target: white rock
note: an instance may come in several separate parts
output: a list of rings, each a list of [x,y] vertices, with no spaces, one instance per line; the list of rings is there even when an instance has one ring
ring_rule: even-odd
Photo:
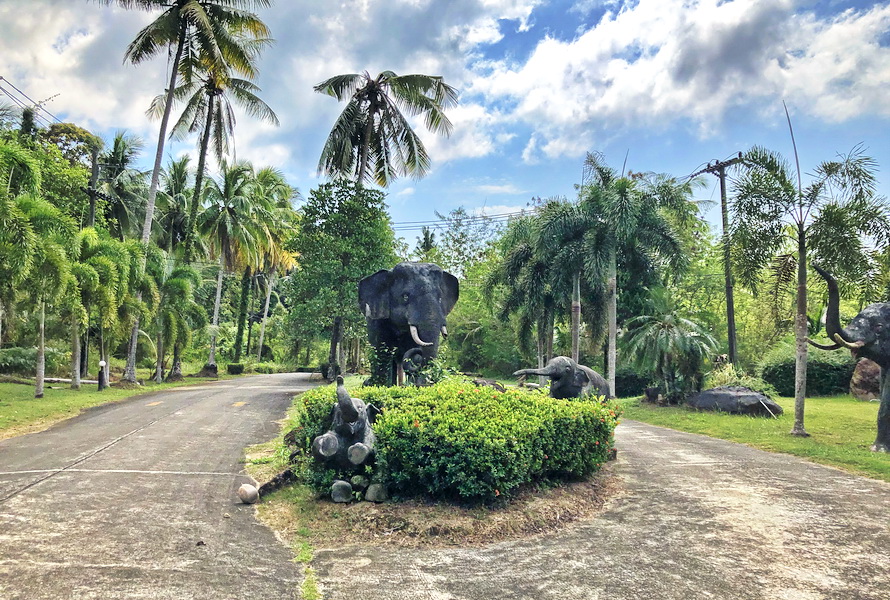
[[[238,490],[238,495],[241,501],[246,504],[255,504],[259,499],[259,494],[257,488],[249,484],[242,484]]]

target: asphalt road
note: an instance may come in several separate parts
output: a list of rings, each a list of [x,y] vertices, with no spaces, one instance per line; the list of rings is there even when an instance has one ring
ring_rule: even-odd
[[[612,600],[712,599],[815,600],[885,600],[890,597],[890,484],[852,475],[784,455],[763,452],[746,446],[623,420],[616,433],[619,458],[614,468],[626,488],[595,518],[547,535],[479,548],[447,549],[404,549],[367,546],[316,550],[314,565],[326,600],[353,600],[362,589],[361,596],[374,599],[485,600],[607,599]]]
[[[293,598],[303,576],[292,561],[292,553],[255,519],[253,507],[240,504],[235,490],[250,479],[242,473],[243,447],[273,438],[294,394],[318,384],[302,374],[257,376],[173,389],[94,409],[43,432],[0,441],[0,599],[111,599],[125,598],[178,599]]]

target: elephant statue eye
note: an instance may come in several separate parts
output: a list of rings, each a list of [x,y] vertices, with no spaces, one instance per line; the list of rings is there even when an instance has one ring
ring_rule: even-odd
[[[403,303],[408,304],[409,300],[409,296],[406,292],[402,295],[402,299]]]

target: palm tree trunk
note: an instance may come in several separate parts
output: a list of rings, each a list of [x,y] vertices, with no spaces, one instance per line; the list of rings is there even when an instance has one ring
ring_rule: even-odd
[[[807,292],[806,288],[807,280],[807,254],[805,232],[803,224],[799,224],[797,233],[798,237],[798,264],[795,327],[796,352],[795,373],[795,417],[791,435],[805,437],[809,436],[804,427],[804,412],[806,389],[807,361],[808,346],[807,341]]]
[[[44,397],[45,360],[45,302],[40,300],[39,320],[38,343],[36,366],[36,377],[35,398],[39,399]]]
[[[195,229],[197,217],[198,209],[201,203],[201,195],[210,136],[212,131],[213,111],[215,99],[214,95],[210,94],[206,120],[200,146],[194,193],[192,198],[186,232],[186,242],[184,254],[184,260],[186,264],[190,264],[193,259],[194,243],[196,235]]]
[[[242,354],[242,347],[244,339],[244,333],[248,302],[251,279],[250,275],[251,270],[249,266],[245,268],[242,280],[242,286],[239,306],[238,321],[235,345],[235,350],[234,363],[240,362]]]
[[[72,315],[72,347],[71,370],[71,389],[79,390],[81,386],[81,380],[80,376],[81,370],[81,353],[80,324],[79,319],[74,315]]]
[[[577,363],[579,359],[580,333],[580,316],[581,312],[580,289],[580,282],[581,272],[574,273],[573,282],[571,308],[571,324],[572,352],[572,359]]]
[[[270,271],[267,283],[266,297],[264,305],[262,320],[257,347],[257,360],[258,362],[262,360],[262,350],[267,317],[270,301],[275,270],[274,267]]]
[[[156,383],[163,383],[163,361],[164,357],[163,338],[163,318],[158,318],[158,329],[156,347],[156,363],[154,379]]]
[[[186,27],[184,26],[180,29],[176,52],[171,67],[171,73],[166,95],[164,111],[161,121],[155,159],[150,182],[146,205],[146,213],[143,225],[141,239],[142,244],[147,246],[150,238],[151,228],[154,216],[155,206],[167,129],[170,117],[172,111],[178,68],[182,56],[186,35]],[[131,332],[126,366],[121,380],[131,383],[136,383],[136,352],[139,328],[139,318],[137,317],[134,322]],[[136,294],[137,300],[141,300],[141,292]],[[146,259],[143,255],[142,265],[144,269]]]
[[[615,397],[615,375],[617,359],[617,261],[616,250],[614,247],[610,250],[609,267],[609,272],[607,278],[607,303],[608,335],[608,381],[610,396]]]
[[[247,335],[245,355],[250,356],[251,352],[252,334],[252,329],[254,321],[251,317],[255,312],[255,305],[257,282],[257,277],[253,277],[251,280],[249,296],[248,300],[247,319],[246,318]]]
[[[2,348],[3,334],[2,326],[3,324],[3,320],[5,316],[5,312],[4,307],[2,300],[0,300],[0,348]]]
[[[173,351],[173,356],[171,368],[166,379],[168,381],[178,381],[182,380],[181,350],[180,342],[174,342]]]
[[[214,329],[218,326],[224,270],[223,265],[223,258],[220,257],[219,271],[218,275],[216,292],[212,322]],[[217,334],[214,332],[211,336],[209,357],[207,365],[216,366],[216,352]]]

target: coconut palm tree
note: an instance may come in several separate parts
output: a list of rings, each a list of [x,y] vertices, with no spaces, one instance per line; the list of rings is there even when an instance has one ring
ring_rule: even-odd
[[[734,185],[733,211],[735,224],[732,233],[733,258],[741,283],[750,289],[757,289],[766,266],[772,278],[772,293],[775,301],[796,286],[795,334],[796,340],[795,397],[795,418],[791,435],[808,437],[804,424],[807,348],[807,269],[809,258],[814,255],[827,270],[844,275],[851,281],[864,281],[874,269],[873,250],[884,250],[890,237],[890,225],[884,200],[875,197],[876,181],[876,164],[859,146],[837,160],[819,163],[809,185],[803,186],[799,165],[795,169],[779,154],[761,147],[755,147],[743,155],[743,167]]]
[[[337,119],[322,151],[318,171],[332,177],[346,176],[361,184],[371,179],[384,188],[398,176],[423,177],[429,170],[430,160],[425,147],[404,116],[423,116],[427,130],[449,136],[453,126],[443,111],[457,104],[458,92],[440,77],[418,74],[400,76],[391,71],[384,71],[374,78],[366,71],[361,74],[347,74],[335,76],[316,85],[313,90],[346,102],[346,106]]]
[[[156,208],[156,223],[155,240],[158,246],[166,251],[169,256],[178,250],[180,255],[187,235],[189,209],[192,199],[192,188],[193,174],[190,168],[190,156],[184,156],[179,159],[170,161],[169,165],[162,173],[162,183],[158,193]]]
[[[145,172],[138,170],[135,166],[144,146],[143,140],[137,136],[129,134],[124,131],[115,132],[113,141],[107,152],[101,154],[99,159],[104,168],[103,179],[100,189],[108,197],[114,199],[109,206],[109,231],[120,240],[130,237],[135,237],[138,231],[138,226],[145,209]]]
[[[207,364],[211,372],[216,370],[216,347],[223,278],[225,272],[231,272],[242,268],[249,269],[257,264],[261,257],[261,248],[266,239],[265,214],[258,220],[254,200],[255,177],[251,163],[242,162],[230,165],[224,161],[221,167],[219,179],[211,178],[207,190],[208,207],[198,216],[199,231],[206,237],[213,256],[219,261],[216,292],[212,321],[211,346]]]
[[[200,66],[214,65],[221,69],[229,69],[245,77],[254,77],[256,73],[254,65],[242,42],[243,37],[269,39],[269,29],[250,9],[271,6],[271,0],[97,0],[103,4],[115,4],[128,9],[152,10],[158,8],[163,11],[154,21],[141,30],[127,48],[124,59],[136,65],[156,56],[166,49],[174,49],[155,156],[146,203],[146,209],[141,238],[142,244],[148,244],[152,226],[164,147],[178,76],[182,73],[187,83]],[[139,322],[136,320],[131,331],[127,363],[123,379],[129,382],[136,382],[135,361]]]

